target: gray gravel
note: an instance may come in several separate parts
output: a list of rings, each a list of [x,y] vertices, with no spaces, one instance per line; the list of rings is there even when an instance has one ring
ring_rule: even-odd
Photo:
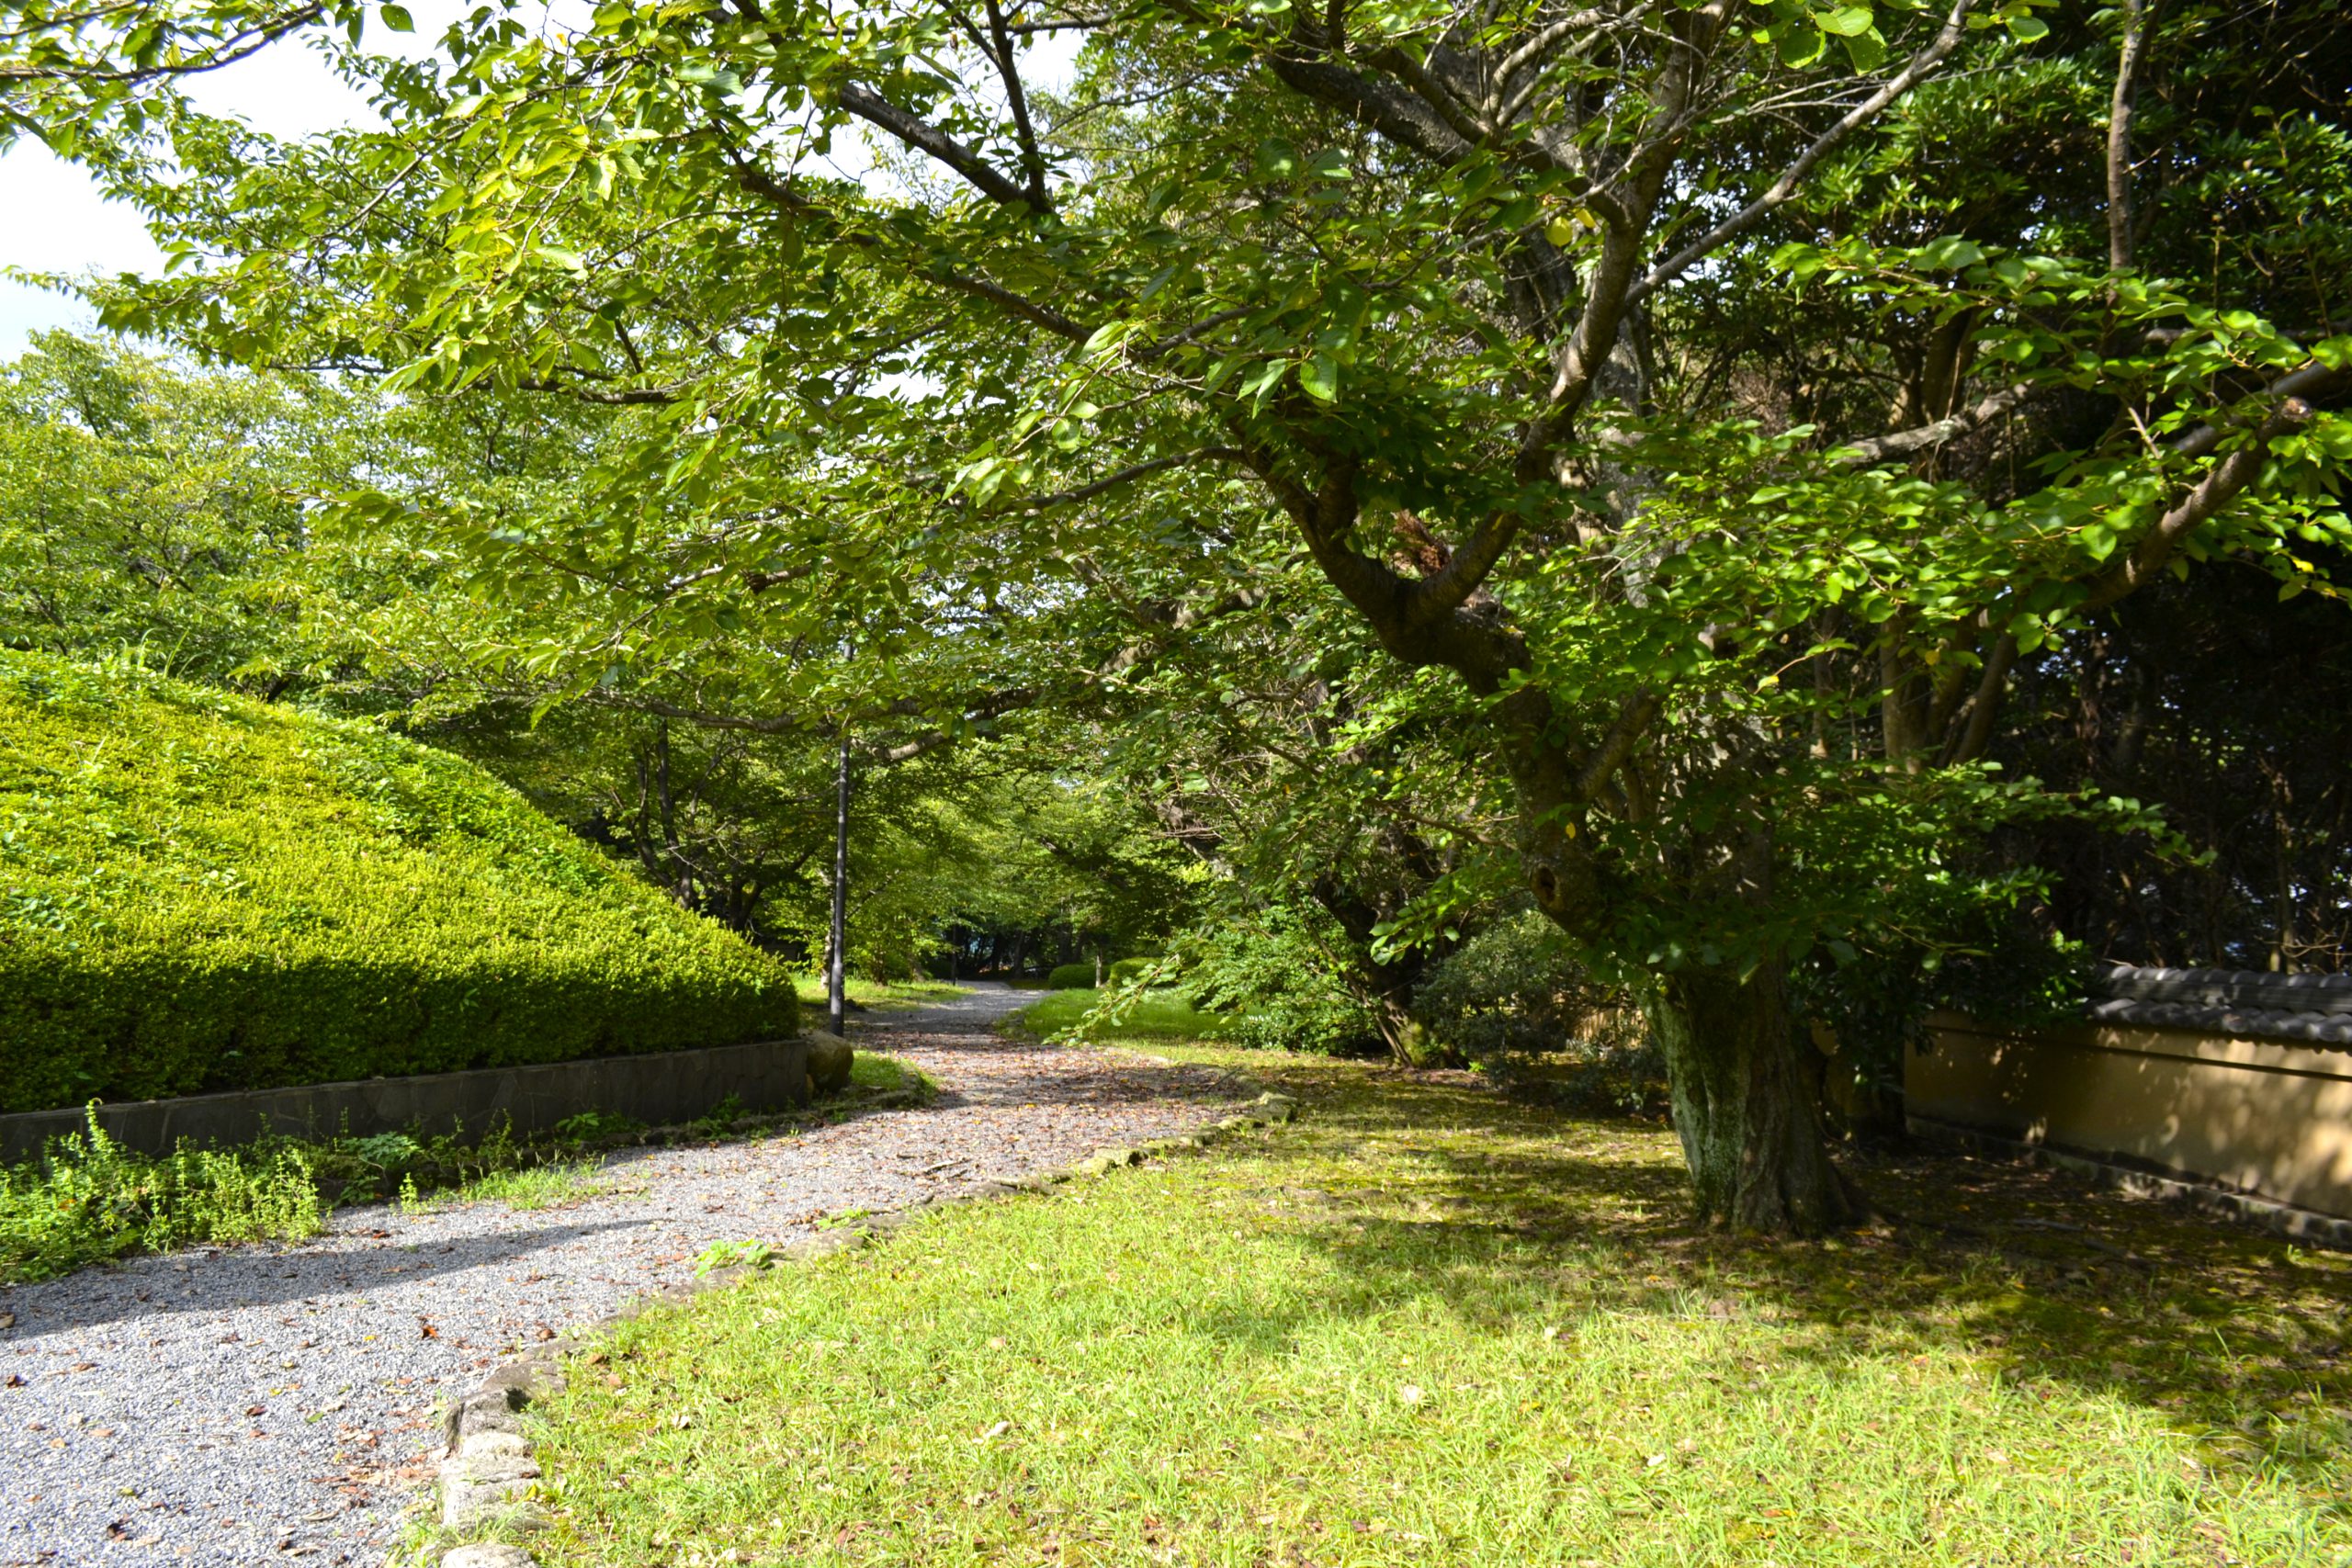
[[[1000,987],[976,987],[956,1001],[869,1022],[865,1043],[922,1066],[944,1086],[940,1103],[750,1142],[620,1153],[606,1163],[602,1194],[556,1209],[520,1213],[494,1201],[411,1217],[383,1206],[342,1211],[328,1235],[308,1244],[197,1250],[1,1291],[0,1371],[0,1568],[91,1563],[244,1564],[303,1557],[329,1563],[376,1563],[430,1477],[439,1402],[466,1387],[503,1353],[607,1313],[646,1289],[690,1277],[700,1252],[714,1241],[801,1236],[827,1213],[893,1208],[989,1178],[1065,1166],[1091,1151],[1190,1130],[1219,1114],[1231,1092],[1216,1075],[1114,1053],[1017,1045],[989,1033],[991,1021],[1030,999]]]

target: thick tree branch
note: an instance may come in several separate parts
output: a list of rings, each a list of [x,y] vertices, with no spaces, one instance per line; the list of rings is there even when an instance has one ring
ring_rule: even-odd
[[[2136,76],[2145,46],[2143,0],[2122,0],[2124,28],[2111,97],[2106,152],[2107,215],[2110,269],[2120,271],[2132,265],[2133,248],[2132,198],[2131,124],[2135,104]]]
[[[1442,163],[1456,163],[1474,152],[1476,146],[1418,96],[1391,82],[1369,77],[1344,67],[1287,51],[1274,56],[1271,68],[1281,81],[1304,96],[1338,109],[1397,143]]]
[[[1834,458],[1841,467],[1861,467],[1911,455],[1938,446],[1967,434],[2024,403],[2036,389],[2021,382],[1990,395],[1973,406],[1928,424],[1879,437],[1841,444]]]
[[[2253,438],[2218,461],[2178,503],[2166,512],[2127,556],[2092,583],[2090,592],[2081,607],[2085,612],[2104,607],[2145,586],[2167,564],[2183,540],[2237,497],[2257,476],[2267,457],[2268,441],[2311,419],[2312,407],[2299,398],[2289,398],[2253,434]]]
[[[2346,379],[2346,372],[2314,362],[2289,373],[2267,385],[2259,395],[2263,399],[2294,400],[2321,395],[2335,389]],[[2233,426],[2222,423],[2207,423],[2171,443],[2170,449],[2177,457],[2199,457],[2213,452]]]
[[[1042,204],[1033,200],[1032,193],[1002,173],[980,154],[927,121],[856,84],[842,85],[837,97],[842,107],[877,127],[904,144],[921,152],[951,170],[983,194],[1001,203],[1043,212]]]
[[[1976,761],[1989,746],[2007,677],[2019,650],[2016,639],[2005,633],[1997,639],[1985,660],[1967,716],[1967,724],[1958,738],[1950,743],[1942,761],[1949,766]]]
[[[1643,691],[1628,700],[1577,777],[1574,791],[1577,802],[1589,802],[1595,798],[1610,779],[1628,760],[1663,708],[1662,699],[1655,694]]]

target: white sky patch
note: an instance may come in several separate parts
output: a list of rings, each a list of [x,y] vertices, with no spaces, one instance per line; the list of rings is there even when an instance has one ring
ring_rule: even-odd
[[[0,152],[0,207],[13,220],[0,228],[0,267],[76,276],[156,272],[164,261],[135,208],[106,198],[91,176],[29,138]],[[189,97],[207,113],[243,118],[261,131],[285,141],[375,119],[366,97],[336,75],[323,54],[300,40],[289,40],[189,84]],[[34,332],[61,328],[88,333],[96,329],[95,312],[80,300],[0,276],[0,361],[19,356]],[[406,36],[371,27],[365,41],[370,51],[423,59],[449,24],[469,13],[478,0],[409,0],[417,30]],[[1080,34],[1042,37],[1022,51],[1022,74],[1034,92],[1065,90],[1073,77]],[[831,167],[846,177],[895,186],[855,132],[836,136]],[[970,79],[979,96],[1001,107],[1001,90],[986,66],[976,62]]]
[[[74,274],[151,273],[161,268],[164,259],[135,208],[106,198],[91,176],[28,137],[0,153],[0,206],[14,220],[0,230],[0,267]],[[319,51],[289,39],[188,84],[188,96],[208,114],[240,117],[273,138],[293,139],[353,124],[372,122],[375,117],[365,96],[337,76]],[[21,355],[32,332],[55,328],[95,331],[95,312],[78,299],[0,277],[0,360]],[[446,27],[472,9],[473,0],[410,0],[417,31],[402,36],[372,26],[364,39],[370,51],[421,59]]]

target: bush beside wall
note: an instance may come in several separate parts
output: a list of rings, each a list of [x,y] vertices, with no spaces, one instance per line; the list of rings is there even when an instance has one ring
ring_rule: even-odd
[[[1058,965],[1051,970],[1047,978],[1047,989],[1054,990],[1093,989],[1096,985],[1096,969],[1092,961]]]
[[[132,671],[97,671],[39,655],[0,656],[0,1111],[723,1044],[797,1032],[797,997],[776,964],[718,924],[684,911],[466,761],[373,730]]]

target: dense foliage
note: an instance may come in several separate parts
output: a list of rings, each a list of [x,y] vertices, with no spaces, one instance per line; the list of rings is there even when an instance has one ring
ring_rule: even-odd
[[[368,471],[333,510],[365,536],[406,540],[480,608],[457,640],[477,679],[542,713],[566,702],[885,761],[1005,732],[1014,715],[1049,707],[1103,726],[1098,758],[1199,862],[1210,908],[1316,931],[1317,970],[1400,1057],[1433,1059],[1409,1001],[1432,962],[1531,900],[1594,976],[1636,998],[1666,1058],[1701,1208],[1740,1227],[1815,1229],[1860,1212],[1823,1154],[1808,1022],[1922,1005],[1997,926],[2065,953],[2041,843],[2080,826],[2181,851],[2111,771],[2037,775],[2015,703],[2176,581],[2224,572],[2335,610],[2352,348],[2338,299],[2352,169],[2335,6],[2276,0],[2252,24],[2202,5],[2046,16],[2031,0],[1842,6],[1228,4],[1107,13],[1044,0],[975,16],[925,0],[854,6],[644,3],[541,30],[488,6],[451,28],[430,62],[346,61],[377,86],[384,123],[288,146],[189,112],[106,141],[102,164],[186,257],[173,276],[96,288],[108,321],[254,365],[331,365],[456,426],[546,423],[565,434],[510,474],[435,459]],[[2277,903],[2317,862],[2288,846]]]
[[[781,968],[715,924],[684,913],[464,761],[345,721],[328,720],[116,666],[94,669],[33,654],[0,654],[0,840],[7,850],[0,913],[0,1110],[714,1044],[793,1033],[797,1002]]]

